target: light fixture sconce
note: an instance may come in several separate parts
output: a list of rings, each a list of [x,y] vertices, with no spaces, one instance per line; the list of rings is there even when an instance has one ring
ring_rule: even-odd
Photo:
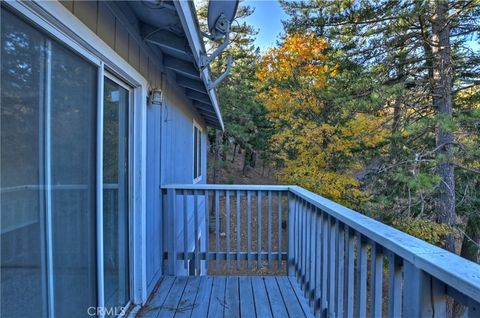
[[[162,105],[162,91],[157,89],[154,89],[150,91],[149,98],[150,103],[154,105]]]

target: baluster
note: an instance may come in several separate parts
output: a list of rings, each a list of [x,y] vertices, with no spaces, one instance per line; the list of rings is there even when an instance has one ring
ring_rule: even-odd
[[[277,266],[278,270],[280,270],[282,266],[282,202],[282,192],[278,192],[278,262]]]
[[[200,264],[199,259],[199,248],[200,250],[199,241],[199,232],[198,211],[198,190],[194,190],[194,232],[195,238],[194,236],[195,252],[195,263],[194,265],[197,273],[198,272],[200,271],[199,264]]]
[[[220,190],[214,190],[215,202],[215,225],[216,245],[216,269],[219,269],[220,259],[220,227],[219,220],[220,222],[219,208],[220,210],[219,194]]]
[[[310,255],[310,266],[309,270],[310,276],[309,288],[310,294],[309,292],[309,297],[311,301],[311,305],[315,299],[315,251],[316,247],[315,240],[315,206],[311,205],[309,211],[310,219],[308,225],[310,228],[310,235],[308,240],[310,241],[309,253]]]
[[[390,250],[388,253],[389,267],[389,275],[388,306],[388,315],[391,317],[400,317],[402,314],[402,270],[401,259],[392,252]]]
[[[301,267],[300,258],[300,242],[301,240],[299,236],[300,234],[300,200],[296,198],[295,202],[294,215],[294,220],[295,224],[294,228],[295,250],[295,257],[294,255],[295,263],[295,273],[296,271],[297,280],[300,280]]]
[[[366,316],[366,311],[367,287],[366,283],[367,279],[367,247],[366,243],[361,234],[357,231],[357,265],[356,269],[357,273],[356,296],[357,303],[356,314],[357,316],[364,317]]]
[[[305,201],[304,206],[304,222],[303,226],[304,230],[304,239],[303,243],[304,247],[304,271],[305,291],[305,295],[308,299],[309,298],[309,294],[308,292],[310,288],[309,273],[309,264],[310,260],[309,249],[309,244],[308,240],[309,234],[309,215],[310,217],[309,208],[309,203]]]
[[[267,202],[268,206],[268,225],[267,223],[268,230],[267,237],[267,241],[268,247],[267,245],[268,255],[268,268],[271,269],[272,267],[272,192],[268,190],[268,198]]]
[[[345,272],[345,228],[343,223],[340,223],[337,219],[337,224],[338,228],[337,237],[338,241],[337,254],[338,265],[337,266],[338,270],[336,288],[337,286],[337,298],[336,317],[344,317],[344,294]]]
[[[257,191],[257,253],[258,251],[257,258],[257,269],[261,269],[261,263],[262,239],[262,231],[261,233],[262,227],[262,193],[259,189],[259,191]]]
[[[205,264],[207,271],[208,269],[209,260],[210,254],[209,238],[210,234],[210,220],[209,213],[210,215],[209,208],[209,191],[205,190],[204,196],[205,204],[204,203],[205,209],[205,259]]]
[[[336,220],[329,215],[328,219],[330,236],[329,237],[330,244],[329,249],[329,299],[328,304],[329,315],[334,315],[335,309],[335,301],[336,291],[335,287],[336,277],[336,266],[335,262],[336,256]]]
[[[168,251],[168,275],[175,275],[176,255],[176,245],[177,241],[176,240],[175,219],[176,211],[175,212],[176,204],[175,200],[176,198],[176,190],[168,188],[167,191],[167,213],[166,217],[168,226],[167,227]]]
[[[287,217],[288,219],[287,228],[288,234],[287,238],[288,246],[288,250],[287,267],[289,276],[295,276],[295,264],[296,260],[295,257],[296,253],[295,244],[296,240],[295,239],[295,212],[296,201],[293,194],[288,193],[288,213]]]
[[[227,269],[230,270],[230,192],[228,189],[226,192],[226,241],[226,247],[227,253],[226,255]]]
[[[301,232],[301,254],[302,252],[301,261],[301,278],[302,286],[305,290],[306,282],[306,222],[307,224],[306,215],[306,202],[302,200],[301,215],[302,215]]]
[[[327,297],[328,286],[327,288],[328,280],[328,236],[329,238],[328,232],[328,228],[329,228],[327,220],[326,213],[322,210],[322,283],[321,287],[322,291],[321,310],[321,316],[326,316],[328,303],[327,301]]]
[[[248,190],[247,193],[247,267],[250,271],[251,267],[251,191]]]
[[[240,191],[236,190],[236,216],[237,226],[236,224],[237,231],[236,235],[237,241],[237,270],[240,270],[240,266],[241,262],[240,259],[241,243],[240,239],[241,223],[241,217],[240,212],[241,202]]]
[[[380,246],[373,242],[371,246],[371,264],[370,277],[371,281],[370,286],[371,289],[370,294],[371,302],[370,309],[372,318],[379,317],[382,315],[383,289],[383,256],[382,251]]]
[[[188,256],[187,258],[188,252],[188,226],[187,205],[187,194],[186,190],[182,190],[181,192],[183,200],[183,219],[184,249],[183,247],[184,267],[186,269],[188,269]]]
[[[321,300],[321,270],[322,266],[321,253],[321,248],[322,244],[321,237],[321,232],[322,228],[321,221],[321,211],[317,208],[315,208],[315,267],[315,293],[314,312],[317,317],[320,314],[319,309],[320,309],[320,305],[319,301]]]
[[[305,297],[310,298],[308,297],[309,285],[309,261],[310,263],[309,250],[308,240],[309,230],[309,203],[305,201],[304,212],[304,225],[303,223],[304,231],[304,242],[303,240],[304,248],[304,265],[305,271],[304,269],[305,293]]]
[[[346,241],[347,255],[347,272],[346,293],[346,313],[349,318],[353,317],[354,301],[354,239],[352,231],[348,226],[345,234],[347,242]]]

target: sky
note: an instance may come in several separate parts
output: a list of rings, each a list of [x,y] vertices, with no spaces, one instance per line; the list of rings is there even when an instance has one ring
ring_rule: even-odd
[[[246,22],[254,27],[258,32],[255,43],[259,47],[262,52],[269,48],[275,46],[277,37],[281,33],[283,29],[281,21],[287,18],[287,17],[277,0],[246,0],[241,3],[255,8],[255,12],[251,16],[247,17]]]

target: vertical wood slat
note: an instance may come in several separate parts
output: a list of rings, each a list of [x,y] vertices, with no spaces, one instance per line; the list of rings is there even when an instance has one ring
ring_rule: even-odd
[[[401,316],[402,308],[402,270],[401,259],[392,252],[390,250],[388,253],[389,269],[389,280],[388,299],[388,312],[389,316],[393,316],[397,317]]]
[[[271,269],[272,267],[272,192],[268,190],[268,201],[267,199],[268,205],[268,211],[267,232],[268,230],[267,236],[267,240],[268,260],[268,268]]]
[[[309,286],[309,295],[312,305],[315,298],[315,246],[316,248],[315,241],[315,207],[311,205],[309,210],[310,220],[309,219],[310,234],[309,238],[310,244],[308,251],[309,251],[309,260],[310,266],[309,273],[310,271]]]
[[[447,307],[446,288],[445,284],[433,277],[431,277],[432,282],[431,283],[431,305],[433,310],[434,316],[440,318],[447,317]],[[401,306],[396,305],[394,309],[394,314],[401,315]],[[398,283],[398,279],[396,276],[395,282]],[[401,280],[401,270],[399,274]],[[399,294],[396,290],[394,294]]]
[[[277,269],[281,270],[282,264],[282,216],[282,203],[283,205],[282,198],[282,192],[278,192],[278,260]]]
[[[168,244],[168,262],[167,275],[175,275],[176,251],[176,239],[174,239],[176,235],[175,224],[175,220],[176,210],[175,212],[176,204],[175,200],[176,198],[176,189],[167,189],[167,207],[166,211],[167,215],[166,216],[168,228],[167,226],[167,238],[171,238],[167,240]]]
[[[299,198],[295,203],[295,238],[296,242],[295,247],[296,252],[295,258],[296,274],[298,283],[299,282],[301,282],[301,250],[300,252],[301,241],[300,229],[301,215],[300,210],[301,206],[301,202]]]
[[[237,226],[236,224],[237,231],[236,235],[237,243],[237,270],[240,270],[241,261],[240,260],[241,243],[240,239],[241,227],[241,214],[240,216],[241,198],[240,191],[236,191],[236,218]]]
[[[308,299],[309,280],[309,273],[308,269],[309,257],[308,252],[309,254],[308,245],[308,235],[309,229],[308,225],[309,211],[309,203],[305,201],[304,206],[304,217],[303,230],[304,228],[303,242],[304,258],[303,256],[304,276],[303,274],[304,280],[304,287],[305,297],[307,297]]]
[[[322,281],[321,288],[322,292],[321,311],[321,316],[326,316],[327,312],[328,304],[328,263],[328,225],[326,213],[322,211],[322,252]]]
[[[288,222],[287,226],[288,234],[287,238],[288,246],[288,251],[287,255],[288,255],[287,265],[288,275],[293,277],[295,274],[295,259],[296,261],[295,254],[296,253],[295,246],[295,231],[294,233],[295,225],[295,216],[294,218],[295,203],[296,201],[293,195],[289,193],[288,196],[288,209],[287,213]]]
[[[262,191],[258,190],[257,193],[257,253],[258,251],[257,260],[257,269],[260,269],[262,265],[261,259],[262,239]]]
[[[300,251],[301,243],[301,234],[300,230],[301,216],[300,209],[301,211],[301,202],[300,200],[296,200],[295,205],[295,231],[296,247],[295,245],[296,252],[295,259],[296,273],[297,279],[300,283],[301,281],[301,249]]]
[[[187,193],[185,190],[181,192],[183,201],[183,236],[184,246],[183,250],[184,266],[185,269],[188,269],[188,259],[187,255],[188,251],[188,225],[187,204]]]
[[[314,221],[315,227],[315,287],[314,308],[314,312],[317,317],[320,313],[319,310],[320,308],[318,303],[321,298],[321,269],[322,265],[321,254],[321,247],[322,243],[321,238],[321,212],[315,207],[315,223]]]
[[[321,261],[320,257],[320,253],[319,251],[321,242],[320,239],[320,225],[319,212],[316,206],[313,209],[313,222],[315,230],[313,234],[314,235],[313,240],[315,242],[314,246],[314,250],[313,257],[315,258],[314,267],[314,279],[312,288],[314,289],[313,296],[313,312],[316,317],[320,314],[318,311],[318,302],[320,298],[320,284],[321,280],[320,275],[320,265]]]
[[[366,317],[367,289],[367,245],[364,238],[361,234],[357,232],[357,274],[357,291],[356,295],[357,303],[357,311],[356,315],[362,317]]]
[[[247,268],[251,270],[251,261],[252,263],[251,256],[251,191],[248,190],[247,193]]]
[[[337,289],[337,301],[336,314],[339,318],[344,316],[344,293],[345,271],[345,228],[343,224],[339,224],[337,220],[338,230],[337,236],[338,238],[337,256],[338,262],[337,285],[336,283]]]
[[[214,190],[214,195],[215,201],[214,206],[215,204],[215,223],[216,251],[216,269],[219,269],[220,259],[220,231],[219,218],[220,220],[219,209],[219,191],[221,190]]]
[[[210,251],[209,240],[210,232],[209,203],[209,192],[207,189],[204,194],[204,198],[205,202],[204,207],[205,205],[205,260],[205,265],[208,270],[209,259],[210,255]]]
[[[295,200],[295,210],[294,208],[295,216],[294,218],[295,224],[294,236],[295,240],[295,268],[297,279],[300,279],[301,272],[300,265],[300,241],[301,241],[299,229],[300,229],[300,202],[299,200]]]
[[[227,189],[225,197],[226,203],[226,252],[227,252],[226,256],[227,270],[230,270],[231,266],[230,262],[231,254],[230,256],[231,251],[230,242],[230,191],[228,190]]]
[[[434,278],[408,261],[403,260],[404,276],[404,292],[403,315],[406,317],[446,317],[447,312],[446,303],[446,295],[447,293],[445,284]],[[478,312],[473,317],[479,317]],[[465,317],[472,317],[470,315],[462,315]],[[470,309],[468,309],[468,314],[470,314]]]
[[[336,219],[329,216],[328,221],[329,219],[329,246],[329,292],[328,311],[329,315],[334,315],[335,310],[336,288],[335,290],[336,274],[336,265],[335,261],[336,257],[336,253],[335,249],[336,245]]]
[[[194,236],[195,252],[195,260],[194,264],[197,274],[200,270],[199,263],[200,265],[199,252],[200,248],[199,243],[199,230],[198,209],[198,190],[194,190],[194,228],[195,226],[194,232],[195,238]]]
[[[352,231],[348,226],[345,235],[346,239],[347,259],[347,271],[346,275],[347,280],[346,285],[346,314],[348,318],[354,317],[353,308],[354,310],[354,239]]]
[[[304,288],[305,296],[308,300],[309,280],[309,270],[308,266],[309,260],[308,237],[309,233],[309,228],[308,224],[309,220],[308,221],[309,215],[309,203],[305,201],[304,206],[304,220],[303,227],[304,231],[303,240],[304,255],[303,260],[304,272],[304,276],[303,274],[305,285],[304,283]]]
[[[371,270],[370,277],[371,281],[370,285],[371,287],[370,296],[371,302],[370,307],[371,317],[373,318],[378,317],[382,315],[383,289],[383,257],[381,249],[382,248],[375,243],[372,243],[371,248]]]
[[[305,288],[306,276],[306,223],[306,202],[302,200],[301,216],[302,214],[301,233],[301,273],[302,287]]]

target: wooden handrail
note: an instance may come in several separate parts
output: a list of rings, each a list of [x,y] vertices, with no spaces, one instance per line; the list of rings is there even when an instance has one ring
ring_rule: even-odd
[[[164,211],[168,235],[175,235],[167,239],[166,256],[169,266],[166,273],[177,274],[181,264],[187,269],[190,261],[220,264],[226,264],[229,271],[232,261],[239,269],[241,261],[246,261],[249,270],[254,262],[257,268],[271,267],[274,262],[280,268],[286,261],[285,275],[296,276],[315,313],[321,316],[366,316],[368,312],[371,317],[382,316],[386,309],[388,316],[439,316],[447,312],[448,296],[463,305],[468,315],[480,317],[480,265],[400,231],[298,186],[284,185],[223,185],[222,184],[164,185],[161,190],[166,202]],[[205,235],[206,244],[202,247],[195,241],[193,246],[189,243],[193,233],[198,237],[199,223],[204,222],[204,233],[209,233],[211,217],[215,224],[215,246],[209,244],[209,234]],[[220,243],[220,217],[222,213],[228,218],[224,243]],[[272,235],[287,243],[285,248],[279,244],[278,250],[272,251]],[[230,227],[236,228],[237,244],[230,244]],[[243,250],[238,241],[240,232],[246,234],[246,246]],[[282,231],[282,221],[287,222],[288,235]],[[384,283],[388,284],[388,293],[384,295]],[[241,219],[245,220],[245,228],[240,227]],[[252,242],[255,238],[257,242],[254,252]],[[253,216],[257,216],[257,222],[252,224]],[[236,218],[230,219],[231,213],[235,213]],[[183,219],[179,222],[174,219],[178,216]],[[278,222],[272,222],[276,214]],[[252,229],[256,225],[256,234]],[[179,243],[183,239],[183,246]]]

